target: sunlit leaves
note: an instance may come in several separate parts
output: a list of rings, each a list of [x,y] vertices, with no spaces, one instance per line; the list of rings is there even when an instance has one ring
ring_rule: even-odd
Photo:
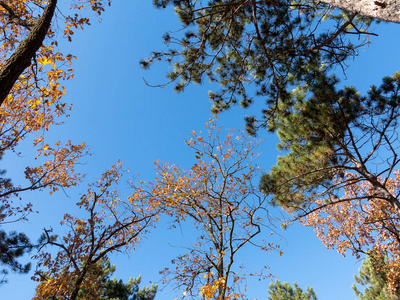
[[[207,124],[207,132],[204,136],[193,131],[190,139],[186,141],[187,146],[193,150],[196,162],[188,171],[168,163],[163,164],[156,162],[158,177],[152,187],[152,197],[149,205],[171,216],[176,223],[191,221],[198,230],[197,241],[191,246],[187,246],[188,252],[177,257],[172,261],[174,268],[166,268],[163,272],[166,281],[170,281],[186,295],[196,297],[200,296],[206,299],[234,299],[242,297],[242,292],[238,286],[243,276],[238,265],[234,264],[234,257],[238,251],[249,244],[258,245],[261,250],[271,251],[280,247],[271,243],[263,243],[255,239],[263,226],[270,226],[273,219],[266,210],[266,199],[253,184],[259,174],[259,170],[254,164],[258,142],[241,132],[236,133],[232,131],[227,132],[222,128],[218,127],[216,120],[210,120]]]

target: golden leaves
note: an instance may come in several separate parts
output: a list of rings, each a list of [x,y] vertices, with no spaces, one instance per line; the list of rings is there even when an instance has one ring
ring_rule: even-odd
[[[0,108],[0,153],[7,150],[16,151],[19,143],[31,134],[41,134],[33,138],[33,147],[39,151],[36,161],[41,161],[41,165],[26,167],[25,176],[30,181],[30,186],[24,187],[4,187],[1,206],[8,207],[8,215],[12,214],[11,210],[22,214],[22,218],[26,218],[26,211],[31,209],[31,204],[25,206],[25,212],[23,208],[9,206],[9,200],[11,196],[18,197],[19,192],[27,190],[41,189],[47,187],[51,188],[51,193],[60,188],[64,188],[76,185],[81,179],[83,175],[75,171],[75,162],[86,153],[85,144],[73,145],[68,141],[62,148],[58,142],[53,147],[45,143],[44,134],[53,125],[62,124],[58,117],[67,116],[72,106],[62,102],[62,96],[66,93],[62,82],[71,78],[75,75],[71,65],[75,57],[70,54],[65,54],[59,49],[57,40],[60,22],[52,21],[53,26],[48,30],[46,39],[32,58],[30,66],[20,75]],[[25,24],[33,24],[42,13],[47,4],[45,0],[8,0],[6,6],[0,6],[0,34],[2,41],[0,48],[0,68],[7,61],[21,42],[25,40],[34,26]],[[71,15],[87,7],[98,15],[104,10],[103,6],[111,1],[101,0],[97,1],[71,0]],[[56,14],[55,18],[63,18],[69,35],[73,32],[69,28],[78,28],[83,29],[83,25],[89,25],[88,17],[82,16],[69,17],[67,12]]]
[[[58,190],[60,188],[64,188],[74,186],[81,180],[83,175],[75,171],[75,162],[88,153],[87,152],[85,143],[78,145],[72,145],[70,140],[67,144],[61,147],[59,142],[55,144],[55,148],[51,147],[47,144],[44,144],[43,147],[38,149],[39,153],[36,158],[42,157],[52,157],[52,159],[46,161],[39,166],[35,167],[26,167],[25,176],[31,183],[33,188],[42,188],[47,187],[51,189],[51,193]]]
[[[388,256],[388,260],[384,262],[387,269],[387,279],[388,289],[391,294],[395,293],[398,287],[400,276],[400,220],[395,209],[389,201],[376,195],[376,191],[371,184],[365,181],[359,181],[357,175],[346,172],[344,180],[351,181],[354,183],[347,185],[344,189],[344,194],[341,198],[334,197],[318,200],[314,211],[301,220],[303,225],[314,227],[318,236],[324,244],[329,248],[334,248],[343,255],[350,250],[357,258],[362,254],[367,254],[373,257],[386,253]],[[392,195],[398,195],[400,188],[400,171],[395,171],[394,178],[390,178],[384,186]]]
[[[166,268],[163,272],[166,281],[172,281],[178,287],[183,288],[184,292],[194,297],[200,296],[206,299],[236,299],[242,294],[237,291],[241,276],[239,271],[233,276],[234,256],[240,249],[250,243],[254,245],[253,238],[259,234],[261,226],[265,225],[266,219],[264,213],[265,198],[252,183],[259,170],[253,166],[253,160],[258,156],[254,153],[259,144],[244,133],[239,132],[237,139],[230,130],[225,138],[221,136],[222,128],[217,126],[217,120],[210,120],[207,124],[207,134],[203,136],[193,131],[190,140],[185,141],[186,145],[193,150],[196,162],[189,170],[185,170],[173,164],[156,162],[157,176],[155,183],[151,187],[149,206],[159,210],[173,217],[175,222],[192,221],[199,233],[197,240],[193,245],[187,247],[188,253],[179,256],[172,261],[175,268]],[[270,243],[266,245],[259,245],[261,250],[279,250],[279,247]]]
[[[221,277],[214,281],[208,282],[202,286],[200,291],[199,294],[201,296],[206,298],[204,299],[217,299],[216,295],[218,291],[219,290],[225,286],[226,282],[226,281],[225,277]],[[205,274],[203,278],[205,279],[212,278],[213,272],[209,272]]]
[[[48,41],[47,45],[42,45],[36,53],[31,66],[25,70],[15,84],[2,107],[0,107],[0,150],[13,149],[28,134],[40,131],[48,130],[50,125],[58,123],[54,119],[63,115],[71,107],[61,101],[61,97],[66,93],[61,81],[73,78],[73,69],[63,67],[70,66],[75,57],[70,54],[64,54],[56,49],[58,42],[54,39],[57,27],[49,30],[47,35]],[[10,21],[9,13],[4,7],[0,6],[0,30],[3,37],[0,52],[0,66],[8,59],[18,44],[26,38],[31,28]],[[6,3],[18,18],[28,20],[34,16],[42,14],[42,7],[46,7],[46,1],[38,0],[25,0],[19,1],[11,0]],[[78,11],[89,8],[99,15],[104,11],[104,5],[111,2],[103,0],[94,1],[72,0],[71,5],[71,11]],[[83,29],[83,25],[89,25],[89,19],[75,13],[72,17],[65,13],[57,16],[65,16],[65,25],[68,32],[67,39],[73,33],[70,27]]]

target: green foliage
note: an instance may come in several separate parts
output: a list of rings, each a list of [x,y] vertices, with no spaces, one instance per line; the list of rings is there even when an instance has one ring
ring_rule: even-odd
[[[314,79],[314,73],[322,67],[328,68],[342,64],[347,58],[356,55],[356,49],[364,42],[354,39],[358,45],[353,45],[349,37],[363,35],[373,20],[338,10],[332,10],[329,6],[318,1],[298,0],[291,1],[281,0],[266,1],[222,0],[210,0],[205,3],[197,0],[152,0],[157,8],[164,8],[168,5],[173,5],[185,31],[176,35],[165,34],[164,40],[168,48],[165,52],[154,52],[149,59],[142,60],[141,65],[146,68],[154,61],[165,61],[173,65],[173,71],[166,76],[172,81],[178,80],[175,86],[176,92],[182,92],[189,83],[202,83],[205,78],[220,85],[220,91],[209,92],[209,96],[213,103],[212,112],[217,113],[227,109],[233,104],[239,103],[244,107],[251,105],[255,96],[262,96],[267,106],[263,112],[263,116],[266,120],[273,116],[277,104],[287,99],[287,87],[300,82],[312,83]],[[256,94],[247,91],[250,84],[256,88]],[[254,129],[253,122],[248,122],[249,127]],[[321,26],[322,30],[315,30]]]
[[[1,274],[3,274],[3,278],[0,279],[0,284],[6,282],[6,276],[8,273],[8,269],[10,269],[14,272],[17,272],[21,274],[25,274],[28,273],[31,267],[31,263],[22,264],[16,260],[32,250],[33,246],[30,242],[29,238],[23,233],[18,233],[14,231],[7,233],[3,230],[0,229],[0,263],[6,267],[1,270]],[[0,214],[2,210],[0,207]]]
[[[269,287],[268,294],[268,300],[317,300],[317,297],[315,293],[312,288],[307,287],[307,292],[303,292],[303,290],[298,286],[296,282],[294,284],[294,289],[288,282],[281,283],[278,279],[275,283],[271,283]]]
[[[0,270],[0,274],[2,274],[2,278],[0,278],[0,284],[7,282],[6,276],[9,270],[22,274],[28,273],[31,267],[31,263],[22,264],[17,260],[25,254],[30,252],[34,247],[27,236],[23,233],[19,233],[12,231],[8,233],[2,229],[0,229],[0,263],[6,267]],[[11,179],[4,177],[7,171],[3,170],[0,170],[0,197],[2,201],[0,205],[0,225],[6,222],[13,222],[5,219],[15,215],[16,214],[11,212],[11,206],[7,199],[7,194],[14,189]],[[2,152],[0,152],[0,161],[2,158]]]
[[[338,79],[330,75],[332,67],[340,66],[350,57],[355,56],[360,45],[373,19],[334,9],[320,1],[294,0],[290,2],[282,0],[263,1],[225,0],[210,0],[205,2],[193,0],[152,0],[157,8],[164,8],[168,5],[173,5],[184,29],[172,35],[168,33],[163,36],[168,49],[163,52],[154,52],[151,58],[142,61],[142,66],[147,67],[154,61],[165,61],[172,64],[174,69],[168,75],[169,79],[176,82],[176,91],[182,92],[189,83],[200,83],[206,78],[220,86],[220,90],[208,92],[213,104],[212,111],[216,113],[228,109],[232,104],[239,103],[244,107],[251,105],[256,96],[266,100],[261,118],[246,116],[246,130],[254,135],[260,127],[277,133],[281,141],[277,148],[285,151],[270,172],[261,179],[261,187],[268,194],[274,196],[273,203],[291,210],[300,210],[305,214],[314,208],[309,206],[318,198],[330,203],[343,194],[343,188],[364,179],[370,182],[375,189],[381,191],[400,213],[400,203],[380,182],[381,177],[384,183],[392,174],[394,166],[399,162],[395,149],[400,146],[396,137],[397,120],[399,115],[398,103],[399,75],[384,78],[381,87],[372,87],[368,95],[362,97],[354,87],[339,88]],[[345,177],[347,171],[360,177],[351,180]],[[382,168],[376,171],[377,165]]]
[[[365,288],[363,292],[360,291],[354,283],[353,287],[354,293],[360,300],[395,300],[399,299],[400,295],[400,291],[398,290],[395,295],[390,295],[388,291],[387,284],[387,280],[386,271],[384,267],[384,263],[378,258],[370,257],[364,260],[360,269],[359,270],[359,276],[354,276],[356,283],[361,286]],[[386,260],[387,256],[382,259]]]
[[[115,265],[111,265],[109,258],[99,261],[96,268],[93,268],[86,276],[87,280],[92,280],[96,278],[91,285],[85,285],[87,288],[81,288],[76,299],[81,300],[89,299],[110,300],[154,300],[157,290],[157,285],[152,284],[150,287],[146,287],[140,288],[141,276],[129,279],[127,283],[124,283],[122,279],[111,278],[116,269]],[[58,298],[53,296],[51,300],[57,300]],[[43,298],[37,295],[37,299],[45,299]]]
[[[102,287],[100,290],[100,300],[150,300],[154,299],[157,291],[157,285],[152,284],[151,287],[138,288],[141,281],[141,276],[133,278],[131,277],[127,283],[124,283],[121,279],[111,278],[112,275],[115,271],[115,265],[111,266],[108,258],[103,262],[98,271],[101,277]],[[85,291],[81,291],[80,296],[79,294],[78,299],[85,299]]]
[[[398,125],[398,118],[400,113],[399,104],[400,75],[396,74],[391,77],[384,77],[381,87],[371,87],[370,91],[367,96],[360,96],[356,89],[351,87],[337,88],[339,80],[320,71],[312,85],[300,86],[290,93],[289,104],[280,104],[275,113],[277,117],[267,123],[268,129],[272,131],[276,131],[281,141],[277,149],[287,151],[285,155],[279,157],[276,164],[269,173],[264,175],[261,181],[261,187],[268,194],[274,195],[273,203],[291,210],[306,209],[314,200],[326,197],[334,199],[339,195],[342,188],[354,182],[344,179],[344,173],[357,171],[358,175],[370,181],[375,187],[379,181],[376,174],[369,171],[373,164],[383,166],[381,175],[389,176],[394,166],[398,161],[394,150],[397,146],[398,140],[394,134]],[[385,153],[386,157],[382,160],[379,151],[386,151],[393,150]],[[393,159],[389,159],[392,153]]]

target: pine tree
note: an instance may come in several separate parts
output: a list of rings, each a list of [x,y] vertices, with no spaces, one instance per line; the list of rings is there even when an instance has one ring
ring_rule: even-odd
[[[0,284],[7,282],[6,278],[9,270],[22,274],[28,273],[31,267],[31,263],[22,264],[17,260],[25,254],[30,252],[34,247],[31,243],[27,235],[21,232],[19,233],[15,231],[7,232],[0,228],[0,263],[5,267],[0,272],[2,274],[2,278],[0,278]],[[11,179],[4,177],[6,173],[6,170],[0,170],[0,198],[9,191],[14,188],[12,184]],[[10,216],[10,204],[4,201],[0,205],[0,226],[6,222],[8,223],[14,221],[9,219],[6,221],[5,219]],[[0,151],[0,161],[2,158],[2,154]]]
[[[303,290],[298,286],[295,281],[293,288],[288,282],[281,283],[278,279],[276,282],[270,284],[268,292],[269,296],[268,295],[268,300],[317,300],[317,297],[315,293],[312,288],[307,287],[307,292],[303,292]]]
[[[287,151],[285,155],[278,158],[276,165],[262,178],[261,187],[268,194],[272,196],[271,202],[284,208],[307,226],[314,227],[318,236],[328,248],[335,248],[344,256],[349,249],[356,256],[373,251],[381,253],[386,250],[388,255],[386,264],[388,270],[387,284],[389,292],[394,295],[398,289],[399,277],[399,257],[397,253],[400,230],[398,222],[400,214],[400,199],[398,198],[400,185],[400,173],[396,168],[400,161],[397,152],[400,142],[397,135],[400,113],[400,73],[384,78],[380,87],[372,86],[368,94],[363,96],[353,87],[338,88],[338,80],[334,77],[321,73],[314,84],[305,88],[299,87],[291,93],[291,104],[279,106],[276,119],[268,122],[269,129],[276,131],[281,141],[279,148]]]
[[[185,34],[173,35],[166,33],[163,39],[169,48],[165,51],[155,51],[150,58],[142,60],[142,67],[148,67],[152,62],[164,60],[173,65],[173,71],[167,74],[170,81],[176,82],[175,91],[182,92],[189,83],[202,83],[206,78],[212,82],[218,82],[221,90],[209,92],[209,98],[213,103],[212,112],[217,113],[225,110],[238,102],[244,107],[251,105],[256,97],[261,97],[266,100],[266,106],[262,113],[264,121],[272,118],[279,102],[285,102],[287,95],[286,88],[302,82],[312,83],[319,69],[340,66],[349,58],[357,54],[357,50],[364,42],[373,19],[369,17],[363,17],[349,11],[332,10],[331,6],[320,1],[297,0],[293,1],[279,0],[267,1],[211,0],[204,3],[194,0],[153,0],[156,7],[162,8],[172,4],[182,24]],[[318,31],[315,27],[322,23],[329,24],[327,30]],[[255,130],[254,125],[250,118],[248,122],[249,130]]]
[[[355,88],[349,87],[337,89],[338,80],[334,77],[321,73],[313,85],[309,87],[309,97],[305,97],[306,91],[300,87],[291,93],[290,104],[278,106],[277,119],[268,122],[270,130],[276,131],[281,141],[277,148],[290,151],[286,155],[279,157],[276,164],[269,173],[264,175],[261,181],[261,187],[265,192],[274,196],[272,202],[289,210],[298,212],[300,216],[304,216],[316,209],[326,205],[335,204],[342,194],[344,188],[364,180],[372,185],[374,191],[364,196],[367,201],[375,193],[379,193],[379,197],[387,201],[400,216],[400,202],[395,194],[389,191],[387,183],[399,161],[396,150],[400,142],[395,134],[398,127],[398,119],[400,115],[400,73],[385,78],[380,88],[372,86],[367,96],[361,96]],[[354,178],[345,177],[345,171],[354,174]],[[323,204],[315,204],[318,199],[323,200]],[[352,201],[350,195],[347,201]]]
[[[251,134],[261,127],[277,133],[282,142],[277,147],[290,153],[279,158],[276,165],[261,181],[262,190],[274,197],[272,202],[288,209],[306,214],[315,208],[313,200],[320,199],[330,202],[334,201],[347,185],[355,182],[342,177],[347,170],[358,175],[357,180],[366,179],[383,198],[400,214],[400,201],[386,189],[378,177],[382,176],[384,182],[393,174],[394,168],[399,161],[395,150],[399,145],[395,133],[399,115],[399,101],[400,74],[385,78],[379,88],[373,86],[367,96],[363,96],[353,87],[338,88],[339,82],[335,76],[331,76],[330,69],[356,54],[357,45],[347,38],[353,34],[363,35],[374,19],[352,13],[333,10],[329,6],[318,1],[292,1],[288,6],[286,1],[252,1],[210,0],[206,5],[193,0],[153,0],[157,7],[174,6],[186,32],[182,38],[165,34],[165,40],[169,49],[164,52],[154,52],[151,58],[141,62],[145,68],[154,61],[165,60],[173,64],[174,70],[167,75],[173,81],[180,80],[175,89],[180,92],[191,82],[201,83],[205,77],[220,84],[220,90],[209,94],[213,103],[212,112],[219,113],[239,101],[244,108],[253,103],[253,96],[265,98],[266,104],[260,119],[249,115],[246,119],[247,129]],[[325,20],[330,20],[329,32],[314,30],[313,24],[321,24]],[[256,93],[252,96],[247,91],[248,86],[255,87]],[[381,167],[376,173],[374,169],[377,164]],[[389,155],[381,154],[387,149]],[[173,48],[178,43],[179,49]]]
[[[13,231],[8,233],[0,228],[0,263],[5,267],[0,271],[3,276],[0,280],[0,284],[7,282],[6,275],[8,274],[8,270],[22,274],[28,273],[31,267],[31,263],[23,264],[19,263],[17,259],[21,257],[25,254],[28,253],[33,249],[33,245],[31,244],[29,239],[24,233],[20,233]],[[1,214],[1,208],[0,211]]]
[[[139,286],[141,282],[141,276],[129,279],[127,283],[124,283],[122,279],[111,278],[116,269],[115,265],[111,265],[109,257],[101,260],[97,263],[97,268],[93,269],[91,274],[88,274],[87,277],[97,277],[96,284],[87,285],[80,290],[76,299],[79,300],[93,299],[104,300],[154,300],[157,290],[157,285],[152,284],[150,287],[146,287],[140,288]],[[37,294],[35,299],[48,299]],[[51,299],[56,300],[61,299],[56,296],[52,296]]]
[[[93,294],[97,294],[100,300],[107,300],[111,299],[116,300],[150,300],[154,299],[157,291],[157,285],[153,284],[149,287],[138,288],[141,282],[141,276],[129,279],[127,283],[124,283],[122,279],[111,278],[116,269],[115,265],[110,265],[110,261],[107,257],[105,260],[101,260],[99,264],[98,275],[101,279],[100,278],[101,283],[100,288],[97,286],[93,287],[97,290],[90,291],[86,289],[81,290],[77,298],[81,300],[87,299],[87,294],[90,292],[93,296]]]
[[[387,271],[383,262],[378,258],[374,258],[369,256],[364,260],[360,269],[359,270],[359,275],[354,277],[356,282],[353,286],[354,294],[361,300],[398,300],[400,297],[400,291],[398,290],[395,295],[391,295],[388,291],[387,282]],[[356,284],[360,285],[366,289],[362,292],[357,288]],[[387,256],[383,259],[387,260]]]

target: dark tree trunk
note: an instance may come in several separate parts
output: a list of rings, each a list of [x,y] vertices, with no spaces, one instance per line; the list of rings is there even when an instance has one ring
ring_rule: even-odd
[[[44,10],[42,16],[38,18],[27,37],[22,41],[20,43],[15,51],[0,68],[0,106],[1,106],[17,80],[23,71],[30,66],[32,59],[42,44],[50,27],[53,16],[56,8],[57,0],[49,0],[47,5]]]

